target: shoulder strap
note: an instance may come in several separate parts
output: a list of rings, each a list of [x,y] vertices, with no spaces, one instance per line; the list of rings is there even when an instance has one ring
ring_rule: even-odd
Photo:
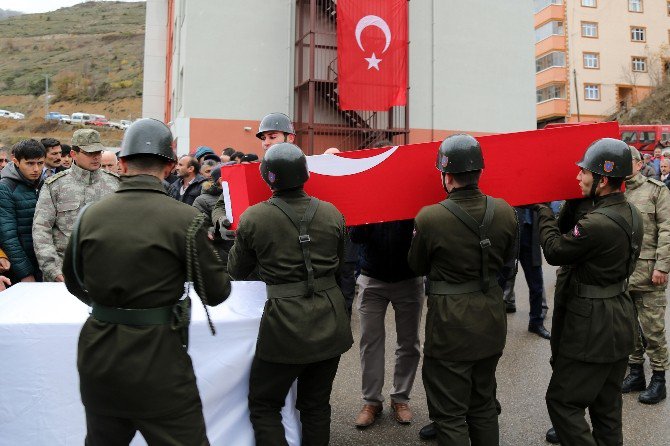
[[[298,240],[302,251],[304,263],[307,271],[307,279],[308,297],[312,297],[314,292],[314,273],[309,249],[310,237],[307,232],[310,224],[315,214],[320,201],[312,196],[304,214],[301,219],[285,201],[277,197],[271,197],[268,201],[280,209],[291,221],[298,231],[299,235]]]
[[[471,231],[479,237],[481,250],[481,261],[480,282],[482,291],[487,292],[490,285],[489,277],[488,256],[491,243],[488,237],[488,231],[492,222],[495,208],[495,200],[491,197],[486,195],[486,205],[485,212],[481,225],[454,201],[447,199],[439,203],[449,211],[468,227]]]
[[[634,263],[634,258],[640,250],[640,247],[636,240],[636,234],[635,229],[639,226],[638,216],[636,210],[629,201],[628,205],[631,212],[632,222],[632,227],[628,223],[619,213],[607,207],[597,209],[592,212],[603,215],[607,217],[617,224],[626,234],[629,240],[629,244],[630,250],[627,265],[628,276],[626,278],[626,282],[629,276],[632,272],[631,267]]]
[[[70,242],[72,245],[72,266],[76,281],[81,289],[86,293],[88,292],[85,287],[83,280],[83,276],[79,270],[79,249],[78,245],[81,220],[85,212],[89,207],[93,203],[89,203],[84,206],[79,213],[76,220],[71,233],[70,238],[71,238]]]

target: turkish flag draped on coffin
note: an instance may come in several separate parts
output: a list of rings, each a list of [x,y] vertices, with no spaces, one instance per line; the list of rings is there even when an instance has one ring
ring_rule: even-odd
[[[341,110],[372,110],[383,111],[395,106],[406,105],[408,49],[408,0],[338,0],[337,5],[338,84],[340,106]]]
[[[310,178],[304,186],[307,193],[335,205],[344,215],[348,226],[414,218],[423,206],[437,203],[447,197],[440,182],[440,175],[435,166],[440,141],[401,146],[345,152],[335,155],[316,155],[307,157]],[[478,137],[483,152],[485,167],[479,184],[484,193],[504,199],[513,206],[582,197],[576,178],[579,170],[576,164],[582,157],[587,147],[595,140],[606,137],[618,138],[618,123],[607,123],[582,125]],[[262,181],[258,163],[225,166],[221,169],[228,216],[236,228],[240,216],[246,208],[270,197],[270,188]]]

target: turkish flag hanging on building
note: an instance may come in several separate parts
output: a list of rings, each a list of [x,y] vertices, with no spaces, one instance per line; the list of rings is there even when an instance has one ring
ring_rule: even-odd
[[[408,0],[338,0],[337,5],[338,84],[338,91],[341,110],[370,110],[383,111],[395,106],[406,106],[406,97],[408,70]]]

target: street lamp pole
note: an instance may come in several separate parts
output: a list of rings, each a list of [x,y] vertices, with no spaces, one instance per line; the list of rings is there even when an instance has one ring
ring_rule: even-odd
[[[47,119],[49,112],[49,74],[44,74],[45,78],[45,119]]]

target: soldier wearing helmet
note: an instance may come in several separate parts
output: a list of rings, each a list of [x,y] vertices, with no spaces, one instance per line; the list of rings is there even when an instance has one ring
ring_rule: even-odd
[[[268,150],[272,145],[284,142],[293,143],[295,138],[295,132],[294,127],[289,117],[282,113],[278,113],[274,112],[267,115],[261,120],[256,137],[261,139],[263,149]]]
[[[497,276],[508,261],[516,257],[515,243],[518,229],[515,211],[506,202],[483,194],[477,185],[485,163],[479,142],[470,135],[458,134],[445,138],[438,151],[436,165],[441,174],[442,185],[448,194],[448,199],[422,209],[416,217],[414,235],[408,257],[410,267],[418,274],[427,276],[429,281],[423,369],[423,381],[427,397],[430,417],[434,422],[438,443],[448,445],[499,444],[499,434],[495,396],[495,371],[505,344],[506,332],[505,305]],[[425,430],[431,430],[429,425],[419,434],[425,438]]]
[[[551,337],[553,374],[546,394],[548,411],[554,427],[548,434],[548,439],[569,445],[586,444],[623,444],[621,413],[622,407],[621,390],[629,354],[633,352],[636,326],[634,307],[628,291],[628,278],[634,269],[640,250],[643,232],[641,213],[627,201],[620,189],[623,180],[632,173],[632,159],[630,149],[626,143],[612,138],[603,138],[592,143],[577,164],[580,168],[577,178],[583,196],[589,199],[593,205],[566,234],[562,234],[550,208],[545,205],[532,206],[538,211],[541,242],[546,260],[550,265],[561,265],[563,272],[560,299],[556,298]],[[587,407],[590,413],[592,429],[583,416]]]
[[[331,204],[309,196],[302,187],[309,178],[306,159],[301,149],[289,142],[273,145],[264,155],[260,167],[261,175],[272,191],[272,198],[248,208],[241,216],[234,245],[229,253],[228,270],[233,279],[244,279],[255,270],[266,285],[268,299],[260,326],[255,356],[251,367],[249,397],[250,418],[254,429],[256,444],[260,446],[281,444],[285,434],[280,413],[293,381],[298,380],[297,408],[301,414],[303,444],[325,445],[329,443],[330,420],[330,395],[340,356],[350,348],[353,342],[345,300],[336,281],[336,275],[344,261],[345,224],[342,214]]]
[[[65,253],[63,272],[68,290],[92,308],[91,315],[82,327],[78,351],[78,366],[81,396],[85,408],[87,427],[86,444],[128,444],[138,429],[148,444],[175,444],[208,445],[201,403],[190,358],[186,350],[190,301],[185,292],[185,280],[192,283],[205,304],[218,305],[230,294],[230,283],[223,264],[211,248],[200,214],[196,209],[167,196],[161,181],[175,165],[171,131],[164,123],[151,119],[142,119],[132,124],[125,133],[120,154],[122,171],[121,184],[117,192],[81,211]],[[194,266],[198,262],[202,274],[196,277],[187,270],[188,255]]]

